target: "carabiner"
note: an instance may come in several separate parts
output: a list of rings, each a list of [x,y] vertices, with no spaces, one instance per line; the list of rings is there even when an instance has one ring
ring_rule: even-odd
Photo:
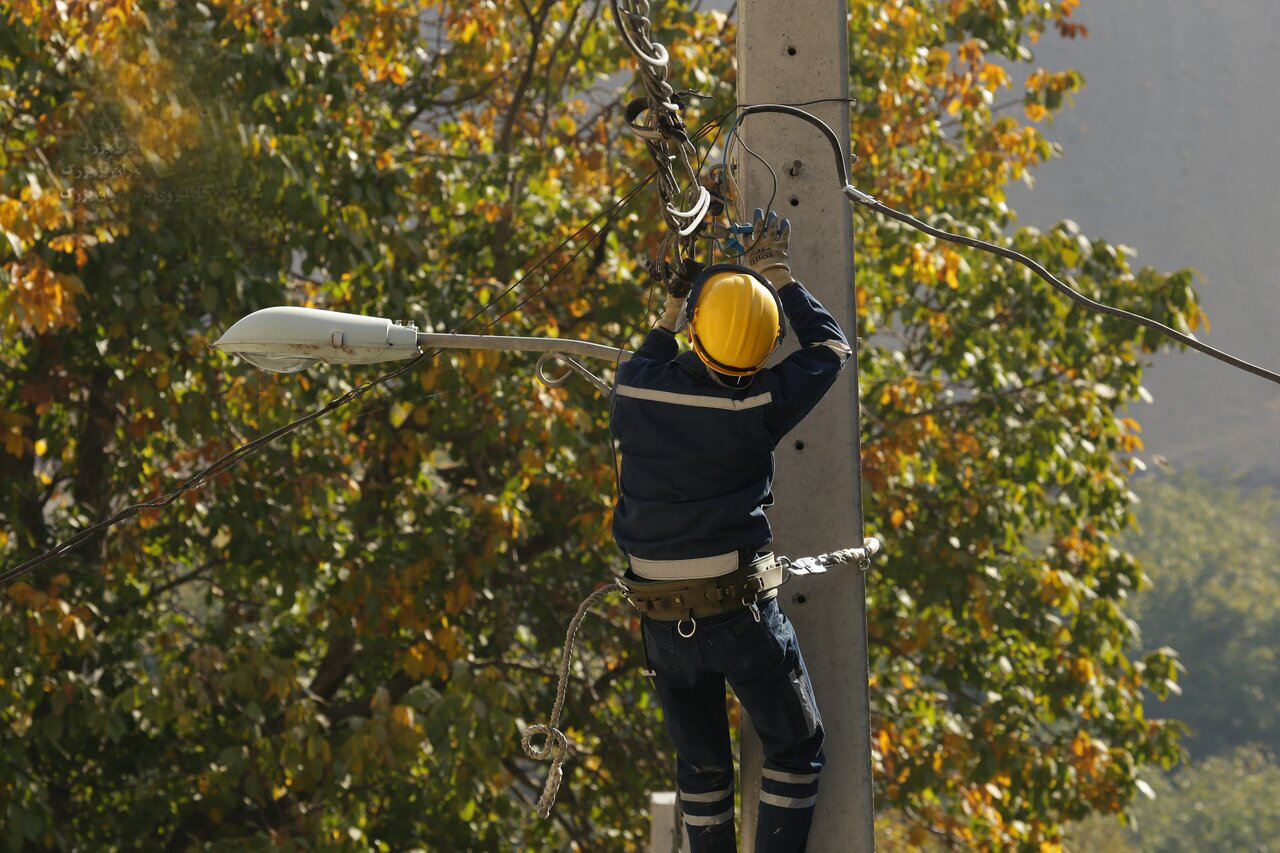
[[[676,628],[680,636],[686,639],[692,638],[696,632],[697,628],[696,619],[691,615],[678,621]],[[690,623],[691,627],[688,633],[685,633],[682,626],[687,621]]]

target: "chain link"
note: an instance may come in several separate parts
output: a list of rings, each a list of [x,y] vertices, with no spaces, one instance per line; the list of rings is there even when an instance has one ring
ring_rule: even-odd
[[[689,278],[699,232],[714,214],[711,193],[700,183],[696,149],[688,134],[681,114],[684,99],[693,93],[677,93],[669,83],[669,53],[663,45],[653,41],[648,0],[611,0],[614,17],[623,40],[638,62],[638,75],[646,96],[629,104],[626,111],[628,126],[645,144],[657,169],[657,186],[661,202],[659,208],[668,231],[649,267],[650,274],[669,290],[679,294],[683,282]]]

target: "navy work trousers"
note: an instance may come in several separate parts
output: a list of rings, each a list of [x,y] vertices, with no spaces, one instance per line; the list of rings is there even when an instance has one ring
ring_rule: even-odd
[[[726,709],[725,682],[729,682],[762,742],[764,757],[755,850],[759,853],[798,853],[805,848],[816,799],[819,772],[825,760],[822,750],[824,731],[794,629],[774,598],[759,605],[697,620],[692,636],[686,637],[692,623],[643,619],[645,648],[671,740],[676,748],[679,797],[692,853],[736,852],[734,821],[734,771]]]

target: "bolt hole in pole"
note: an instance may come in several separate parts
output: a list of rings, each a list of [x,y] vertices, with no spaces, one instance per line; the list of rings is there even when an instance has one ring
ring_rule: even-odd
[[[795,46],[787,46],[787,54],[790,56],[794,56],[797,54],[797,50]]]
[[[803,165],[801,160],[798,159],[793,161],[793,164],[788,169],[788,174],[794,177],[799,175]]]
[[[793,602],[798,605],[803,605],[807,603],[808,599],[807,594],[803,593],[798,593],[792,596]]]
[[[791,206],[799,206],[800,202],[799,198],[795,196],[790,196],[790,202]]]
[[[806,446],[804,440],[797,440],[794,442],[794,446],[797,451],[803,451]]]

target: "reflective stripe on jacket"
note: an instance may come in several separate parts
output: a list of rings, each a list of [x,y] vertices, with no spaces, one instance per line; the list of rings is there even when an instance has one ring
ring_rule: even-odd
[[[612,431],[620,446],[620,494],[612,522],[615,539],[626,553],[646,559],[667,560],[695,558],[762,548],[773,537],[763,508],[772,503],[773,451],[779,441],[811,411],[834,382],[851,350],[836,320],[801,284],[793,282],[779,291],[785,314],[801,347],[776,366],[759,371],[742,389],[729,388],[715,382],[693,352],[680,353],[673,333],[655,327],[632,358],[620,366],[612,400]]]

